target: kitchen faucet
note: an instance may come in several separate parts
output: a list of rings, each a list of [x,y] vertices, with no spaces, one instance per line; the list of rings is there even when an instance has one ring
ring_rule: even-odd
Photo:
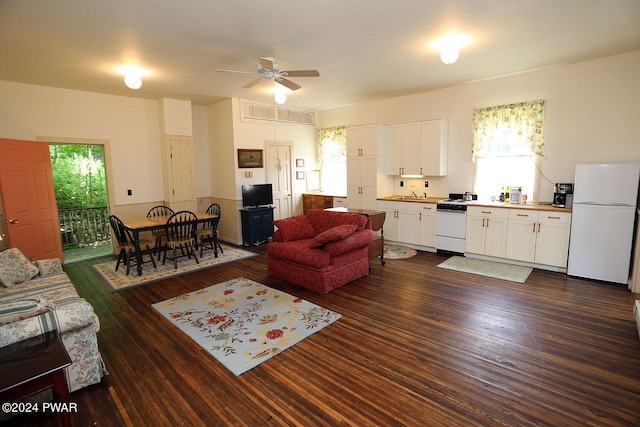
[[[414,192],[416,191],[411,191],[411,193],[414,197],[415,198],[417,199],[418,197],[416,193]]]

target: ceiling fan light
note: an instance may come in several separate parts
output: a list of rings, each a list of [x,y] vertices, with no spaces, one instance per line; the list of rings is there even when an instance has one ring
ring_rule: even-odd
[[[124,76],[124,81],[126,86],[131,89],[139,89],[142,85],[142,81],[141,77],[137,74],[133,73],[129,73]]]
[[[276,103],[281,105],[285,103],[287,99],[286,95],[284,92],[280,91],[275,91],[274,96],[274,100]]]
[[[456,47],[450,46],[452,47],[446,47],[442,49],[440,55],[441,61],[445,64],[452,64],[456,62],[459,57],[459,49]]]

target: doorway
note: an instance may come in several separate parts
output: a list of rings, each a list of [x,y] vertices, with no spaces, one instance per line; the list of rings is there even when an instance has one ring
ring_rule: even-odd
[[[266,163],[267,183],[272,183],[273,193],[273,201],[275,206],[274,215],[274,220],[285,218],[292,216],[293,208],[292,185],[292,167],[291,162],[292,142],[285,142],[271,141],[266,143]]]
[[[107,187],[104,144],[94,144],[55,142],[49,141],[49,149],[56,202],[57,206],[64,260],[65,263],[103,256],[112,253],[111,233],[108,219],[109,213],[109,203]]]

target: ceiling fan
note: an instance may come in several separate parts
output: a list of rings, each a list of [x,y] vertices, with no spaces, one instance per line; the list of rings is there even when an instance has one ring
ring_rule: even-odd
[[[244,88],[249,88],[265,80],[269,80],[271,79],[293,91],[300,89],[301,86],[286,77],[319,77],[319,72],[316,70],[295,70],[287,71],[281,70],[279,64],[275,63],[273,57],[260,57],[257,71],[252,72],[218,69],[215,71],[220,72],[246,74],[258,75],[258,78],[242,86]]]

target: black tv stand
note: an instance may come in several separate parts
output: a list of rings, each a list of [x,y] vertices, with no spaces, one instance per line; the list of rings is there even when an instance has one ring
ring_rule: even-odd
[[[273,212],[276,207],[270,206],[259,206],[257,207],[244,207],[240,209],[242,230],[243,242],[243,246],[256,246],[272,238],[274,229],[273,224]]]

